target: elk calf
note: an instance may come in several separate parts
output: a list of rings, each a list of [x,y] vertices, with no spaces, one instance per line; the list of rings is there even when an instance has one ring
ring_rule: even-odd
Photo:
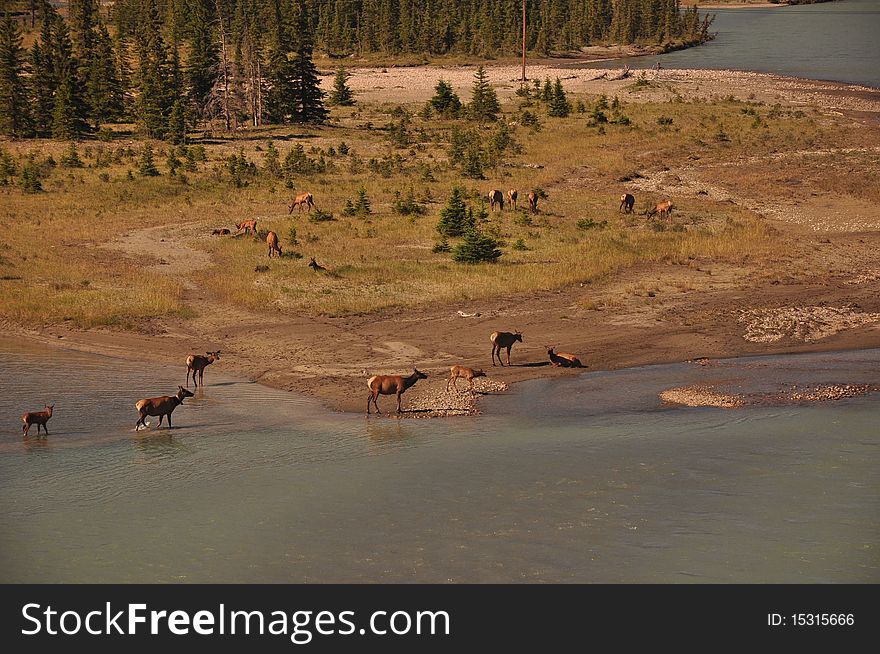
[[[457,381],[460,377],[467,380],[470,390],[473,390],[473,379],[479,377],[485,377],[486,375],[482,369],[475,370],[467,367],[455,365],[450,368],[450,377],[447,381],[446,389],[448,392],[450,383],[457,389]]]
[[[224,235],[228,235],[232,232],[227,228],[218,228],[213,230],[211,235],[218,235],[222,236]]]
[[[507,193],[508,201],[513,210],[517,210],[517,205],[518,191],[515,189],[510,189]]]
[[[490,339],[493,345],[492,350],[492,365],[495,366],[495,357],[497,352],[498,363],[503,367],[503,363],[500,354],[502,348],[506,348],[507,352],[507,358],[508,366],[510,366],[510,354],[513,344],[518,341],[523,343],[523,336],[518,330],[513,333],[507,332],[495,331],[490,335]]]
[[[529,192],[527,197],[528,201],[529,209],[531,213],[537,213],[538,209],[538,194],[533,191]]]
[[[183,403],[184,398],[193,396],[193,393],[181,386],[178,386],[178,392],[173,396],[165,396],[140,400],[135,405],[139,417],[136,423],[136,432],[142,426],[146,428],[145,418],[148,416],[159,416],[159,421],[158,426],[161,426],[163,418],[167,416],[168,428],[172,428],[171,415],[175,408]]]
[[[317,263],[314,257],[311,257],[309,262],[308,267],[312,268],[314,272],[323,271],[327,271],[327,268]]]
[[[246,220],[236,224],[236,230],[235,236],[242,233],[246,234],[250,233],[256,236],[257,232],[257,219],[252,219],[250,220]]]
[[[44,411],[34,412],[27,412],[22,415],[23,427],[22,425],[23,436],[28,437],[30,427],[36,423],[39,435],[41,426],[48,436],[47,424],[48,420],[52,417],[53,413],[54,405],[47,404]]]
[[[634,208],[635,198],[632,194],[626,193],[622,195],[621,194],[619,211],[623,211],[625,213],[632,213]]]
[[[278,258],[282,256],[282,250],[280,246],[277,234],[273,231],[269,231],[267,235],[266,242],[268,246],[268,257],[272,259],[273,253],[277,254]]]
[[[666,218],[670,215],[674,205],[670,199],[657,204],[651,209],[647,213],[648,216],[658,215],[662,219]]]
[[[294,208],[298,207],[301,213],[303,206],[305,206],[309,212],[314,205],[313,196],[311,192],[307,192],[296,195],[289,207],[289,214],[292,214]]]
[[[584,367],[580,360],[575,355],[561,352],[555,353],[553,347],[548,347],[548,355],[553,366],[560,367],[571,367],[580,368]]]
[[[413,368],[413,373],[406,377],[402,376],[384,375],[370,377],[367,383],[370,393],[367,404],[367,414],[370,415],[370,405],[372,401],[377,413],[381,413],[377,403],[377,399],[378,395],[389,395],[396,394],[397,398],[397,413],[401,413],[401,397],[402,393],[412,386],[420,379],[426,379],[428,375]]]
[[[504,207],[504,197],[502,191],[497,189],[493,189],[488,192],[488,198],[490,205],[490,209],[494,212],[496,205],[498,206],[501,211]]]
[[[207,352],[205,356],[191,354],[186,358],[187,372],[187,376],[186,383],[188,387],[190,375],[192,373],[192,379],[196,387],[203,384],[203,377],[205,368],[212,363],[220,358],[220,350],[213,352]],[[196,379],[197,372],[199,377],[198,383]]]

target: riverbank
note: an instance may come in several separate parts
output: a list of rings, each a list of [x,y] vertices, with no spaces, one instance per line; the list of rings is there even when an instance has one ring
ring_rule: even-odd
[[[493,393],[521,380],[576,375],[577,371],[549,366],[545,347],[576,353],[591,371],[709,357],[880,347],[880,207],[875,188],[865,181],[880,169],[880,92],[860,87],[728,71],[662,70],[658,78],[608,80],[599,69],[573,69],[530,67],[530,77],[561,76],[572,98],[618,97],[628,106],[680,112],[668,133],[645,116],[641,132],[656,140],[628,147],[629,131],[603,138],[585,131],[584,160],[557,159],[532,145],[509,172],[474,185],[541,186],[550,196],[541,206],[542,223],[520,228],[516,211],[492,215],[506,235],[521,235],[537,249],[575,238],[571,266],[586,268],[594,239],[665,238],[681,234],[717,234],[727,220],[755,225],[753,249],[719,251],[720,243],[692,254],[667,253],[565,283],[524,291],[511,288],[476,293],[465,282],[457,299],[336,313],[301,310],[273,301],[262,307],[216,286],[249,275],[243,291],[262,294],[268,279],[253,279],[254,262],[265,262],[264,246],[248,249],[246,242],[211,240],[209,228],[247,213],[285,228],[278,232],[286,243],[288,223],[322,239],[309,246],[325,264],[343,244],[303,218],[288,219],[264,200],[236,200],[225,208],[214,201],[209,212],[143,208],[118,224],[112,211],[94,218],[99,224],[119,226],[101,233],[105,241],[68,241],[68,256],[85,253],[96,267],[130,260],[139,274],[182,284],[180,300],[187,310],[138,320],[132,329],[109,328],[77,329],[62,321],[34,326],[5,319],[4,330],[57,347],[106,354],[131,360],[180,365],[182,380],[186,353],[221,349],[217,370],[314,397],[333,410],[363,412],[369,375],[424,370],[430,375],[403,396],[410,417],[470,413],[478,409],[470,393],[445,393],[449,365],[460,364],[485,369]],[[363,108],[393,99],[414,107],[430,97],[438,76],[462,90],[472,81],[473,67],[355,70],[350,82]],[[624,191],[636,194],[640,211],[646,198],[672,197],[678,208],[669,227],[652,227],[645,217],[618,214],[617,197]],[[491,366],[489,334],[495,330],[522,330],[525,339],[513,348],[510,368]],[[560,254],[541,249],[510,255],[510,270],[550,271]],[[750,146],[756,114],[763,121],[791,126],[792,134],[765,152],[760,139]],[[742,132],[708,146],[696,143],[720,132],[709,116],[722,110],[744,122]],[[486,69],[503,102],[512,102],[517,87],[515,66]],[[384,245],[400,257],[423,257],[432,242],[421,236]],[[583,231],[572,224],[585,215],[612,222],[615,232]],[[381,232],[401,223],[381,200],[372,224]],[[683,136],[675,129],[700,111],[707,136]],[[449,264],[419,258],[410,268],[435,264],[437,284],[448,286]],[[347,273],[340,279],[319,280],[336,297]],[[620,148],[620,161],[604,164],[610,148]],[[323,147],[338,142],[339,134],[312,141]],[[547,141],[555,128],[550,120],[538,140]],[[316,194],[321,207],[327,207],[329,188]],[[361,282],[353,291],[373,292],[369,282]],[[368,187],[372,198],[384,198],[379,188]],[[384,411],[393,411],[393,399],[383,398]],[[222,258],[234,250],[244,263]],[[429,217],[424,225],[429,235],[436,218]],[[757,314],[764,320],[756,329],[751,322]],[[733,133],[731,117],[723,128]]]

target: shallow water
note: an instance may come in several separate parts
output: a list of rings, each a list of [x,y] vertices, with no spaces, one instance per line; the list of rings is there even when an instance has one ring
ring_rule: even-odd
[[[760,407],[736,410],[662,407],[656,393],[671,386],[718,380],[742,389],[770,389],[781,383],[862,383],[875,380],[880,351],[744,359],[707,367],[679,364],[520,384],[516,392],[487,400],[488,416],[437,420],[403,420],[328,413],[306,398],[224,378],[221,362],[206,372],[207,388],[174,412],[175,430],[133,433],[135,399],[173,392],[184,370],[1,344],[0,351],[0,576],[2,582],[119,582],[569,581],[592,582],[879,582],[878,395],[817,406]],[[21,439],[20,413],[56,401],[48,439]]]
[[[624,63],[633,69],[652,68],[659,59],[663,68],[729,69],[763,72],[813,79],[829,80],[880,87],[880,0],[842,0],[834,2],[786,7],[762,8],[714,9],[706,11],[716,16],[710,31],[718,33],[716,39],[702,46],[666,54],[658,57],[627,58]]]

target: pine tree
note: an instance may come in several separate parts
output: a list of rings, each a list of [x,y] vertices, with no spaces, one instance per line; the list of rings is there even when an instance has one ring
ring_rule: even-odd
[[[496,120],[500,108],[496,94],[489,84],[487,76],[484,68],[480,66],[474,76],[473,93],[468,109],[471,119],[483,122]]]
[[[189,41],[186,63],[186,93],[194,116],[205,118],[212,93],[220,74],[220,65],[218,49],[212,24],[214,13],[211,0],[187,0]]]
[[[165,138],[168,128],[168,122],[174,102],[179,98],[174,96],[172,85],[172,74],[168,60],[168,48],[161,34],[161,20],[155,0],[146,0],[138,25],[135,40],[138,61],[137,84],[139,93],[135,105],[135,116],[148,136],[159,138]]]
[[[457,186],[453,188],[446,205],[441,212],[439,221],[436,228],[440,235],[446,237],[456,237],[460,236],[473,226],[473,213],[469,212],[464,200],[465,194],[463,189]]]
[[[565,117],[569,115],[571,107],[563,88],[560,79],[557,77],[553,86],[548,108],[548,115],[554,117]]]
[[[502,254],[497,240],[479,231],[474,226],[465,232],[463,240],[454,248],[452,256],[453,260],[459,263],[475,264],[485,262],[495,262]]]
[[[124,110],[124,106],[122,86],[118,77],[112,41],[106,27],[102,24],[95,35],[90,69],[86,85],[86,95],[91,117],[97,129],[104,122],[115,120],[121,117]]]
[[[269,140],[267,144],[267,150],[264,156],[264,169],[270,177],[280,178],[282,174],[282,170],[281,166],[279,153],[271,140]]]
[[[155,164],[153,150],[151,145],[149,142],[145,142],[142,149],[138,164],[138,170],[141,175],[146,176],[157,176],[160,174]]]
[[[347,85],[347,81],[350,76],[343,67],[339,67],[337,71],[334,81],[333,89],[328,100],[328,105],[343,106],[353,106],[355,103],[354,96],[351,90]]]
[[[362,216],[367,216],[372,213],[371,206],[365,188],[361,187],[358,192],[357,198],[353,206],[354,214]]]
[[[313,44],[313,29],[309,22],[309,14],[306,0],[297,0],[296,12],[297,18],[295,32],[297,39],[297,45],[291,65],[291,76],[292,91],[297,104],[293,118],[294,122],[303,123],[321,123],[326,119],[328,112],[323,103],[324,93],[321,89],[316,68],[312,60]]]
[[[429,104],[436,113],[449,117],[454,117],[458,115],[461,110],[462,104],[457,94],[453,90],[450,84],[441,78],[435,87],[435,95],[430,99]]]
[[[28,105],[25,82],[23,77],[25,53],[22,47],[22,37],[16,24],[8,13],[0,26],[0,133],[15,137],[25,136],[29,132]]]

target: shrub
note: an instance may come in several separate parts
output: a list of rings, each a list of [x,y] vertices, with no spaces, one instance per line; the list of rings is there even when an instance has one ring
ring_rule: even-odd
[[[462,241],[454,248],[452,256],[453,260],[459,263],[473,264],[485,262],[495,262],[502,254],[497,240],[480,232],[476,228],[471,228],[465,233]]]
[[[516,251],[526,251],[529,249],[525,242],[523,238],[519,238],[510,248]]]
[[[71,142],[66,152],[60,159],[60,164],[65,167],[72,168],[82,168],[84,165],[80,157],[75,143]]]
[[[437,253],[444,253],[451,252],[451,248],[452,249],[446,236],[442,236],[435,244],[432,249],[432,252]]]
[[[333,214],[322,210],[316,210],[309,215],[309,221],[315,223],[330,221],[335,220]]]
[[[160,174],[155,165],[153,151],[151,144],[147,142],[143,145],[138,165],[138,172],[143,176],[157,176]]]
[[[416,200],[414,191],[411,186],[407,192],[406,196],[402,197],[400,191],[395,191],[395,198],[392,204],[392,210],[399,215],[421,215],[426,213],[426,208]]]
[[[597,222],[591,218],[581,218],[576,223],[576,228],[583,230],[588,230],[596,228],[603,228],[607,226],[607,219],[600,222]]]

